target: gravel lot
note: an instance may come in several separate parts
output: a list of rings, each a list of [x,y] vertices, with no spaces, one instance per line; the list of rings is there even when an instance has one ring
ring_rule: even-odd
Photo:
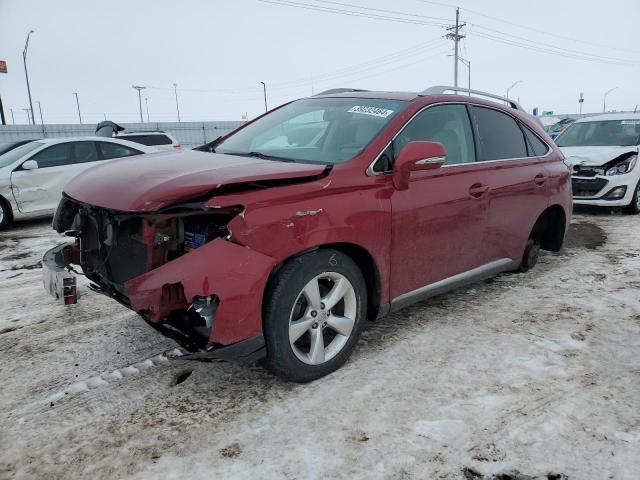
[[[0,234],[0,478],[68,479],[73,478],[212,478],[513,479],[639,479],[640,470],[640,217],[589,212],[576,215],[567,247],[561,254],[545,254],[536,268],[527,274],[509,274],[424,302],[371,324],[350,362],[338,372],[308,385],[286,384],[257,367],[248,368],[226,363],[199,363],[180,360],[174,343],[160,336],[134,314],[110,300],[85,289],[79,304],[68,308],[55,304],[42,288],[39,260],[44,250],[62,240],[49,229],[48,221],[22,224]]]

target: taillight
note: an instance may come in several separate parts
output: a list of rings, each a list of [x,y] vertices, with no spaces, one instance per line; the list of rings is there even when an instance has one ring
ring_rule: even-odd
[[[181,145],[179,144],[174,144],[173,147],[176,148],[181,148]]]

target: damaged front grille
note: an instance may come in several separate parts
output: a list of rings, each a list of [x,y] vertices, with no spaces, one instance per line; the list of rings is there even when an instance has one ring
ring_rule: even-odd
[[[594,197],[608,184],[608,180],[601,178],[580,178],[572,177],[572,185],[573,197]]]
[[[124,289],[126,282],[196,249],[216,238],[230,238],[230,233],[225,225],[243,208],[234,206],[226,209],[208,209],[199,203],[176,205],[165,211],[138,214],[122,212],[80,203],[68,198],[63,198],[54,217],[54,229],[78,239],[80,265],[87,277],[108,293],[117,295],[120,300],[128,303]]]

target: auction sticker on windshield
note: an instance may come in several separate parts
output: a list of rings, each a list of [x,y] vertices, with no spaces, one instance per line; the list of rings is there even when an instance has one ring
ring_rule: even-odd
[[[378,117],[385,118],[392,114],[395,111],[391,110],[382,108],[367,106],[355,106],[348,110],[348,113],[355,113],[374,116]]]

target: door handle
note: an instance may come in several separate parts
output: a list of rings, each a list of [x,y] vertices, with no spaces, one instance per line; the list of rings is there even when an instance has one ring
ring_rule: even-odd
[[[541,186],[545,184],[547,176],[539,172],[534,178],[534,183],[537,185]]]
[[[484,185],[480,183],[474,183],[469,189],[469,194],[473,197],[475,198],[479,198],[483,197],[485,193],[489,190],[489,186]]]

